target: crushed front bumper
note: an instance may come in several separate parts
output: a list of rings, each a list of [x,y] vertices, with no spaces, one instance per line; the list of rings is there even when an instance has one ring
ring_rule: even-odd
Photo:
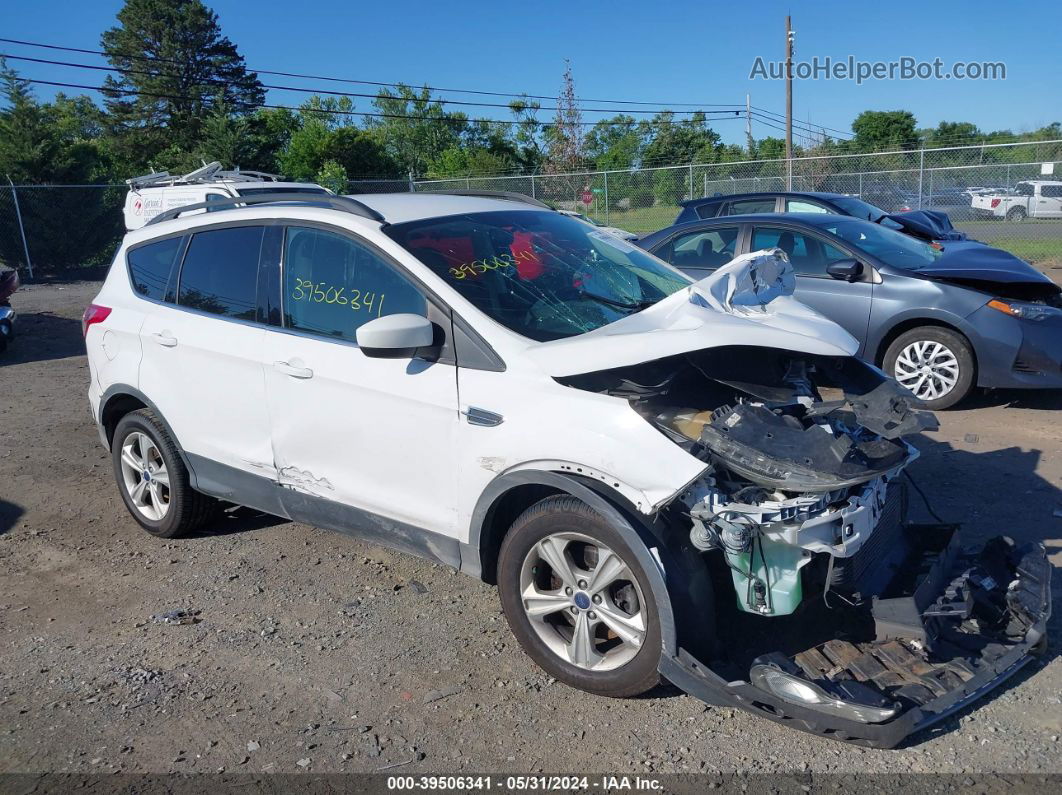
[[[907,580],[873,605],[875,638],[849,639],[838,637],[795,654],[772,653],[757,659],[757,663],[775,666],[795,679],[838,693],[857,692],[900,707],[894,718],[880,723],[862,722],[784,699],[747,681],[727,681],[682,649],[674,657],[665,655],[659,668],[663,676],[686,692],[710,704],[739,707],[788,726],[826,737],[871,747],[893,748],[913,733],[937,723],[1006,681],[1046,645],[1046,625],[1051,613],[1050,590],[1051,567],[1042,544],[1015,545],[1003,538],[994,539],[977,553],[959,553],[955,528],[931,555],[915,561],[917,577],[906,568]],[[937,536],[949,526],[936,526]]]

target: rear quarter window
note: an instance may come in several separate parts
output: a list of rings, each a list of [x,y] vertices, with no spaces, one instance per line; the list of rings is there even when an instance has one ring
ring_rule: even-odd
[[[164,300],[174,264],[184,243],[185,237],[175,237],[140,246],[129,251],[126,258],[132,287],[137,294],[153,300]]]

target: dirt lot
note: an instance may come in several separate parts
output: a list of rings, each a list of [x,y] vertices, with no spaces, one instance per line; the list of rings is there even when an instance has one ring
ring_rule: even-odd
[[[85,397],[88,376],[78,319],[96,283],[27,287],[15,296],[23,334],[0,362],[0,771],[33,771],[374,771],[393,764],[399,773],[491,772],[807,771],[820,772],[1062,772],[1062,611],[1056,608],[1048,654],[992,697],[896,751],[865,750],[802,734],[730,709],[712,708],[667,687],[631,702],[595,698],[550,681],[523,654],[507,630],[494,589],[449,570],[313,528],[252,515],[228,516],[201,537],[169,542],[149,537],[128,517],[117,494],[107,455],[99,443]],[[1062,560],[1062,436],[1062,393],[1013,393],[985,395],[967,409],[942,414],[942,431],[915,440],[925,455],[912,468],[917,481],[933,492],[938,513],[965,521],[968,541],[1004,532],[1020,540],[1045,539],[1056,568]],[[195,625],[155,624],[150,616],[176,608],[201,610]],[[1055,576],[1056,606],[1062,578]]]

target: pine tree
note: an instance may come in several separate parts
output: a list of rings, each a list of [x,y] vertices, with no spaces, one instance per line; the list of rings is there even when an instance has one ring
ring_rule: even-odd
[[[570,61],[566,60],[562,88],[557,104],[557,109],[554,123],[548,132],[549,145],[545,168],[546,173],[555,174],[563,174],[578,171],[584,167],[582,121],[581,112],[575,92],[574,80]],[[581,180],[573,178],[564,181],[564,193],[568,194],[564,198],[574,200],[582,190]]]
[[[131,164],[140,165],[167,148],[193,152],[197,146],[204,121],[217,101],[232,107],[236,113],[248,113],[263,102],[264,92],[256,74],[248,71],[235,45],[221,31],[216,14],[199,0],[127,0],[117,16],[119,25],[104,32],[100,40],[112,66],[123,71],[106,79],[104,86],[111,130],[119,145],[119,154]]]

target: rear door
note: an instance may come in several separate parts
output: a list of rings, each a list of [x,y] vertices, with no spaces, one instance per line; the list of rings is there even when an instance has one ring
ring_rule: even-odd
[[[272,478],[274,473],[261,358],[265,332],[257,317],[258,271],[267,228],[259,225],[229,226],[193,232],[187,244],[176,281],[167,286],[164,300],[157,302],[141,328],[143,355],[140,371],[140,389],[158,408],[192,462],[201,485],[211,490],[206,481],[232,484],[239,472]]]
[[[1035,217],[1046,218],[1062,218],[1062,183],[1055,184],[1044,184],[1040,186],[1040,196],[1037,198],[1035,206],[1036,208]]]
[[[702,279],[718,268],[733,259],[737,251],[741,228],[739,224],[715,226],[701,230],[688,232],[675,236],[660,249],[654,253],[696,280]]]
[[[796,298],[843,327],[858,340],[862,349],[865,344],[869,325],[873,288],[869,275],[857,282],[849,282],[831,277],[826,270],[829,263],[852,257],[852,254],[840,248],[826,238],[796,227],[754,224],[751,236],[750,251],[779,247],[787,253],[796,273]]]

